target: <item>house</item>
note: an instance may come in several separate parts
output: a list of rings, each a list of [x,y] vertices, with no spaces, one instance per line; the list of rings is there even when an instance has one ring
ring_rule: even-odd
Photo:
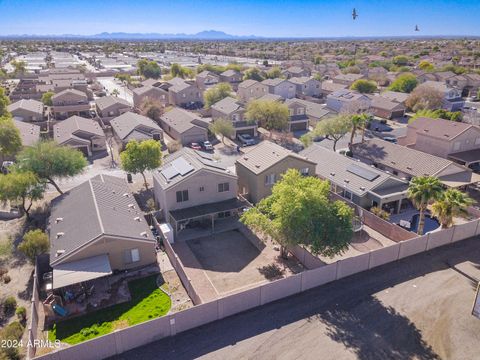
[[[287,77],[287,79],[293,78],[294,77],[309,77],[311,73],[309,69],[307,68],[303,68],[299,66],[292,66],[282,71],[282,74]]]
[[[220,79],[219,75],[209,71],[203,71],[196,76],[196,83],[198,88],[203,91],[219,83]]]
[[[363,74],[354,74],[348,73],[350,74],[340,74],[334,77],[333,79],[333,83],[344,85],[348,87],[349,87],[356,81],[365,77]]]
[[[470,166],[480,163],[480,127],[466,123],[452,121],[441,119],[433,119],[422,117],[407,125],[407,135],[398,139],[398,144],[434,155],[439,157],[451,159],[465,166]]]
[[[168,92],[164,89],[160,87],[148,86],[144,86],[139,88],[136,88],[132,91],[133,95],[133,102],[135,108],[139,109],[146,100],[151,100],[160,102],[164,107],[168,106],[169,102],[169,97]]]
[[[192,227],[206,220],[208,226],[219,220],[233,216],[239,209],[245,207],[245,203],[237,200],[237,178],[235,174],[214,160],[210,154],[187,148],[182,149],[165,157],[162,166],[153,173],[154,191],[154,196],[163,217],[175,230],[175,235],[186,228]]]
[[[231,97],[227,97],[223,99],[212,105],[211,110],[212,117],[213,121],[220,118],[227,119],[231,121],[235,129],[234,139],[238,134],[244,134],[246,133],[252,136],[257,136],[257,126],[256,122],[246,121],[245,116],[245,109],[242,103],[235,99]]]
[[[435,89],[443,94],[444,97],[443,102],[443,109],[450,111],[461,111],[464,105],[464,101],[461,96],[462,92],[460,89],[451,87],[442,82],[436,81],[425,81],[422,85]]]
[[[167,90],[169,97],[169,104],[172,105],[186,107],[184,106],[197,105],[201,105],[203,100],[202,94],[196,84],[177,77],[167,81],[166,83],[162,84],[161,88]]]
[[[222,82],[229,83],[234,91],[238,90],[238,85],[242,82],[243,78],[243,77],[242,73],[236,70],[230,69],[223,72],[219,75],[219,82]]]
[[[381,93],[381,95],[382,97],[394,102],[396,102],[405,105],[405,103],[409,96],[409,94],[407,93],[397,92],[388,90]]]
[[[159,141],[163,139],[163,130],[152,120],[145,116],[131,112],[127,112],[113,119],[110,123],[117,143],[124,146],[131,140],[141,141],[151,139],[157,140]]]
[[[337,114],[336,112],[327,108],[325,104],[321,104],[305,100],[295,99],[295,101],[299,102],[305,105],[306,109],[306,114],[309,120],[310,126],[314,127],[320,121],[328,118],[333,116]]]
[[[242,82],[238,85],[237,94],[238,97],[242,102],[247,103],[253,99],[257,99],[268,93],[268,86],[265,85],[255,80],[249,79]]]
[[[350,90],[345,89],[343,90],[338,90],[327,96],[326,103],[328,108],[337,112],[352,112],[365,111],[369,109],[371,101],[369,97],[363,94],[355,92]]]
[[[92,119],[83,118],[78,116],[73,116],[63,121],[58,123],[53,126],[53,138],[58,144],[72,147],[79,150],[86,156],[92,156],[93,152],[106,151],[106,136],[98,123]]]
[[[44,106],[42,102],[36,100],[30,99],[23,99],[7,106],[7,109],[12,115],[15,119],[26,122],[33,122],[40,121],[44,120]]]
[[[320,93],[322,97],[326,97],[331,94],[337,91],[347,89],[348,86],[346,85],[335,83],[331,81],[322,81],[321,86]]]
[[[284,79],[277,78],[275,79],[267,79],[262,81],[262,84],[266,85],[269,93],[281,96],[285,99],[295,98],[296,92],[296,85],[289,81]]]
[[[406,107],[404,104],[393,101],[380,95],[377,94],[370,97],[371,100],[370,105],[370,110],[375,116],[386,119],[401,118],[405,115]]]
[[[466,95],[469,96],[475,96],[480,88],[480,74],[474,73],[467,73],[462,75],[467,79],[467,84],[464,90],[468,92]]]
[[[445,186],[454,188],[461,187],[480,181],[480,175],[475,174],[469,169],[452,161],[404,146],[391,143],[377,138],[373,138],[365,142],[352,145],[353,156],[366,164],[373,165],[382,170],[387,171],[400,178],[409,181],[414,177],[425,176],[433,176],[438,177]]]
[[[40,133],[41,129],[40,126],[28,123],[14,119],[14,124],[19,131],[23,147],[28,147],[32,146],[40,140]]]
[[[313,97],[320,97],[320,92],[321,82],[313,78],[308,77],[304,76],[305,77],[293,77],[288,80],[292,83],[296,85],[296,96],[300,97],[304,96]]]
[[[306,113],[306,105],[302,102],[297,99],[286,99],[285,104],[289,110],[289,118],[288,131],[303,131],[308,130],[309,119]]]
[[[112,96],[104,96],[106,97],[101,97],[95,100],[96,107],[97,113],[102,119],[106,119],[114,117],[119,116],[124,113],[129,111],[132,109],[132,105],[126,100],[118,97]]]
[[[105,175],[97,175],[53,200],[47,229],[50,241],[50,265],[53,269],[53,288],[55,289],[111,275],[115,271],[123,271],[142,267],[157,262],[155,249],[156,241],[150,232],[149,227],[133,195],[123,179]]]
[[[85,93],[75,89],[66,89],[52,96],[52,104],[53,102],[52,111],[55,119],[65,119],[69,117],[74,115],[83,116],[89,116],[89,112],[91,107],[87,96]]]
[[[202,142],[208,140],[208,125],[194,113],[178,108],[173,108],[162,115],[160,120],[162,129],[174,139],[178,141],[184,146],[193,142]]]
[[[264,141],[251,149],[246,151],[235,163],[236,173],[238,177],[238,184],[239,192],[249,200],[254,203],[258,203],[261,199],[271,195],[272,187],[288,169],[296,169],[304,175],[314,175],[316,165],[313,161],[309,160],[270,141]]]
[[[315,144],[308,147],[299,154],[316,163],[316,168],[315,173],[319,178],[330,181],[331,191],[344,197],[356,204],[364,208],[369,209],[374,206],[399,213],[403,200],[407,198],[408,182],[399,179],[383,171],[381,171],[368,165]]]

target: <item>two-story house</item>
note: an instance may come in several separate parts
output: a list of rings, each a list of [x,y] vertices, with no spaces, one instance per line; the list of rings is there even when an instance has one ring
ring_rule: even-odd
[[[227,97],[223,99],[212,105],[211,109],[211,113],[213,121],[221,118],[230,120],[235,128],[235,132],[234,137],[235,137],[239,134],[248,134],[252,136],[256,136],[257,130],[257,123],[250,121],[245,120],[245,108],[242,103],[238,100],[231,97]]]
[[[248,103],[250,100],[257,99],[263,96],[268,93],[268,86],[261,83],[255,80],[249,79],[242,82],[238,85],[237,94],[238,98],[244,103]]]
[[[66,89],[52,96],[52,112],[56,120],[57,119],[65,119],[71,116],[75,115],[89,117],[90,105],[87,95],[85,93],[75,89]]]
[[[266,79],[261,82],[268,87],[268,93],[278,95],[286,99],[294,98],[296,94],[296,85],[289,81],[284,79],[277,78],[275,79]]]
[[[445,83],[437,81],[425,81],[421,86],[427,86],[436,90],[442,93],[444,97],[443,100],[443,109],[450,111],[461,111],[464,105],[464,101],[462,98],[462,92],[460,89],[449,86]]]
[[[242,82],[243,78],[243,77],[242,73],[236,70],[230,69],[223,72],[219,75],[219,82],[224,82],[229,83],[234,91],[238,90],[238,85]]]
[[[297,99],[287,99],[284,104],[288,106],[289,112],[289,120],[288,131],[304,131],[308,129],[309,119],[307,115],[307,108],[305,104],[301,101]]]
[[[95,100],[96,109],[97,113],[104,121],[120,115],[131,110],[133,105],[126,100],[118,97],[112,96],[104,96],[106,97],[101,97]]]
[[[135,108],[140,109],[143,103],[148,100],[155,101],[161,103],[165,107],[169,105],[169,96],[168,91],[160,87],[153,86],[147,85],[149,86],[144,86],[139,88],[135,88],[132,92],[133,94],[133,102]]]
[[[167,90],[169,97],[169,104],[172,105],[183,107],[194,104],[202,105],[203,98],[200,90],[194,82],[185,80],[180,78],[174,78],[161,85],[161,88]]]
[[[296,85],[296,97],[319,97],[321,90],[321,82],[313,78],[307,77],[293,77],[288,80],[292,83]]]
[[[405,146],[447,159],[451,159],[463,165],[472,166],[480,164],[480,127],[469,124],[441,119],[433,119],[422,117],[407,125],[407,135],[398,139],[398,143]]]
[[[209,71],[203,71],[196,76],[196,82],[197,86],[200,90],[204,91],[213,86],[214,86],[219,83],[220,79],[219,75]]]
[[[333,110],[337,112],[359,112],[369,110],[371,101],[368,96],[349,90],[345,89],[343,90],[338,90],[327,96],[326,103],[328,108]]]
[[[163,165],[153,173],[154,189],[155,200],[164,220],[172,225],[176,238],[182,231],[192,228],[214,228],[216,222],[233,217],[247,204],[237,198],[238,188],[236,175],[214,160],[210,154],[187,148],[182,149],[164,158]]]
[[[316,163],[308,159],[269,141],[264,141],[250,150],[246,150],[244,154],[236,161],[235,165],[238,178],[238,188],[240,193],[251,202],[256,203],[267,196],[271,195],[273,185],[280,180],[282,175],[289,169],[296,169],[302,174],[306,176],[314,176]]]

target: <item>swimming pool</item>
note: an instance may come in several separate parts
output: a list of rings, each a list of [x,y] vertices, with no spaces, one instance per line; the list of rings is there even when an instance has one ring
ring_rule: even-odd
[[[440,225],[439,221],[435,218],[428,214],[426,214],[425,217],[424,231],[423,232],[424,234],[428,232],[432,231],[438,228]],[[418,226],[419,214],[415,214],[412,218],[410,224],[411,222],[410,230],[416,233],[418,229]]]

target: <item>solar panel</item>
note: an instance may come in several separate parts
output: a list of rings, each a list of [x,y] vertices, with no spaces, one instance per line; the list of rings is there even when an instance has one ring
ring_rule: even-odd
[[[375,180],[376,179],[380,176],[379,174],[375,172],[355,164],[351,164],[347,167],[347,171],[356,175],[366,180],[371,181]]]
[[[175,167],[182,176],[185,175],[195,169],[182,157],[176,159],[171,162],[172,166]]]
[[[161,173],[168,181],[179,174],[178,170],[174,167],[172,165],[161,170]]]

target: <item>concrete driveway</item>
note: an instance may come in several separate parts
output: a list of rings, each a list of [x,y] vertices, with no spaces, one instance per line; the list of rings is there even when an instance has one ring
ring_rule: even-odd
[[[235,316],[152,343],[123,354],[115,359],[155,359],[159,357],[175,359],[318,359],[328,360],[359,359],[363,360],[410,359],[477,359],[480,340],[480,320],[471,315],[476,283],[470,279],[480,277],[480,239],[476,238],[457,243],[377,268]]]

